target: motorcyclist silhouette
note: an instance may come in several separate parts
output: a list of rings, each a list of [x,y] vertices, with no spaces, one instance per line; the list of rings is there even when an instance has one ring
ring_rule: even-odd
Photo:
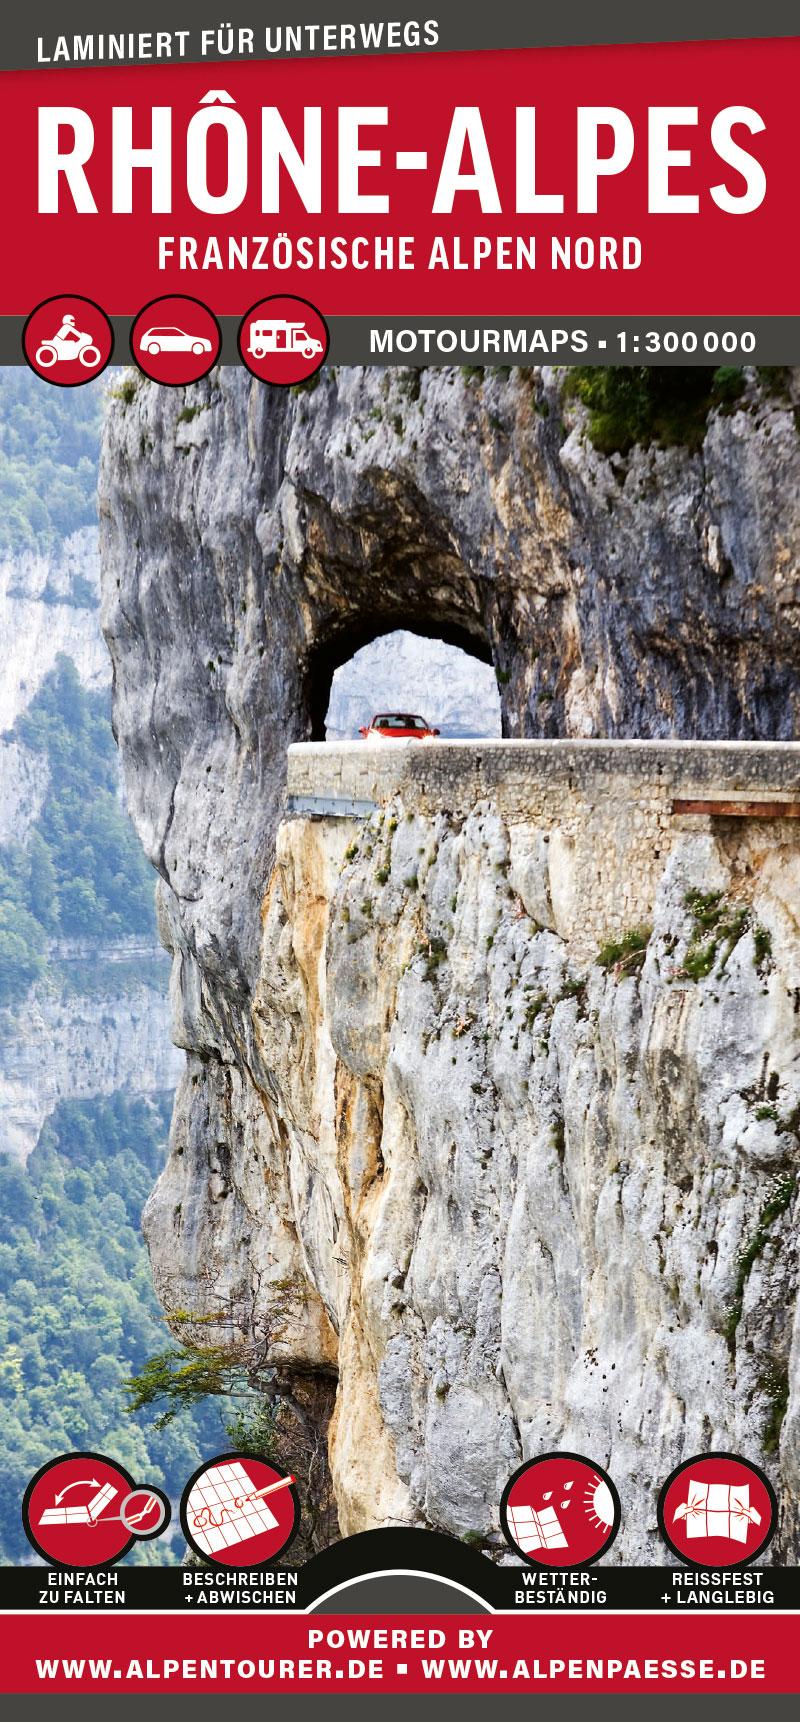
[[[67,339],[72,336],[79,340],[80,336],[75,327],[75,317],[70,314],[65,314],[61,327],[53,338],[55,340]]]
[[[74,315],[65,313],[60,327],[54,336],[42,342],[36,353],[36,362],[44,368],[50,368],[60,361],[77,359],[86,368],[91,368],[100,363],[101,355],[90,334],[77,329]]]

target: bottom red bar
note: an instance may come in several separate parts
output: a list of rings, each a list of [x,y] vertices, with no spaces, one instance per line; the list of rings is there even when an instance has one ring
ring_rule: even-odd
[[[432,1687],[443,1692],[515,1691],[520,1692],[788,1692],[796,1690],[796,1616],[759,1613],[686,1615],[576,1614],[532,1618],[522,1615],[407,1616],[271,1615],[248,1612],[220,1615],[133,1614],[82,1616],[74,1612],[7,1614],[3,1660],[3,1691],[9,1693],[87,1691],[103,1692],[348,1691],[415,1692]]]

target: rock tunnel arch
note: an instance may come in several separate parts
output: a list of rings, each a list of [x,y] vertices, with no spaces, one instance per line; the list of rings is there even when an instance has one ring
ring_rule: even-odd
[[[347,482],[333,500],[319,482],[298,486],[293,476],[283,512],[288,524],[279,543],[280,593],[290,604],[289,628],[301,633],[291,675],[296,694],[292,740],[323,740],[331,685],[335,671],[376,638],[401,630],[458,648],[494,669],[501,698],[503,736],[519,729],[516,671],[519,646],[513,566],[488,543],[470,551],[442,498],[436,501],[406,472],[393,471],[376,464]]]
[[[399,615],[381,616],[374,614],[353,618],[350,624],[322,637],[309,655],[305,678],[306,706],[309,716],[309,739],[319,741],[326,740],[326,728],[334,677],[337,671],[350,663],[357,653],[380,639],[400,631],[452,647],[482,664],[493,666],[493,656],[488,632],[459,623],[406,612]]]

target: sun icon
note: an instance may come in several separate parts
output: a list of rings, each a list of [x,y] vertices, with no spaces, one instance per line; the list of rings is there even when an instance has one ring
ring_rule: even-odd
[[[614,1522],[615,1512],[613,1499],[607,1483],[603,1478],[596,1476],[587,1483],[583,1498],[584,1510],[590,1521],[596,1528],[610,1530]]]

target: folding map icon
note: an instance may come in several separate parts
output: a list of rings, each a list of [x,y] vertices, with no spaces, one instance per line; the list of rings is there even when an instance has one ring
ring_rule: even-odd
[[[118,1491],[107,1483],[101,1486],[93,1497],[85,1504],[61,1506],[55,1505],[44,1510],[39,1519],[39,1525],[52,1524],[94,1524],[108,1505],[115,1497]]]

